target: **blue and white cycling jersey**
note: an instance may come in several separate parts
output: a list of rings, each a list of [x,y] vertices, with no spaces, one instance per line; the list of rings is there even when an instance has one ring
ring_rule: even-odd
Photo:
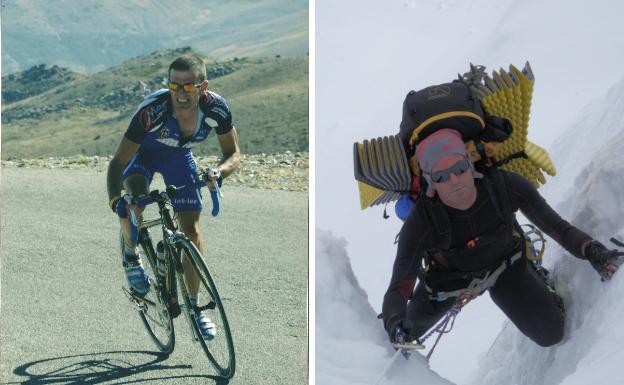
[[[205,140],[213,128],[218,135],[229,133],[233,128],[232,117],[226,102],[220,95],[209,91],[202,94],[199,99],[199,114],[194,133],[190,138],[182,138],[180,127],[171,107],[170,94],[169,90],[163,89],[152,94],[143,101],[135,113],[124,136],[129,140],[140,145],[139,150],[127,164],[123,174],[124,178],[130,175],[138,174],[145,175],[151,183],[154,172],[159,172],[163,177],[166,184],[180,186],[198,181],[198,175],[197,167],[193,159],[191,149]],[[172,202],[175,211],[197,211],[202,209],[200,190],[190,189],[181,191]]]
[[[209,132],[214,129],[218,135],[225,134],[233,128],[231,113],[225,99],[213,92],[208,91],[202,94],[199,99],[199,115],[194,135],[187,141],[181,140],[181,134],[177,119],[173,115],[170,99],[170,92],[166,88],[149,95],[141,104],[134,115],[128,129],[125,134],[126,138],[141,145],[140,152],[158,151],[167,149],[172,150],[189,149],[196,146],[208,137]]]

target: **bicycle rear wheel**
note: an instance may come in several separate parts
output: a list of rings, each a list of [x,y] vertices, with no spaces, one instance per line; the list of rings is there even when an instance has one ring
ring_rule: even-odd
[[[229,379],[234,376],[235,368],[235,356],[233,342],[227,318],[219,295],[213,279],[203,259],[194,244],[187,238],[180,238],[175,243],[175,251],[181,261],[182,253],[186,253],[200,278],[200,284],[196,307],[192,305],[189,298],[189,289],[182,272],[178,272],[178,277],[180,284],[180,290],[187,310],[190,316],[195,339],[201,346],[209,360],[223,378]],[[202,311],[209,316],[216,326],[216,335],[213,340],[207,341],[203,340],[198,324],[193,320]]]
[[[169,354],[174,350],[175,340],[173,322],[167,306],[167,291],[165,287],[165,279],[157,274],[157,259],[149,231],[145,229],[139,234],[139,253],[143,262],[143,266],[149,278],[150,290],[145,296],[139,296],[133,293],[133,298],[139,306],[139,315],[143,323],[148,334],[160,352],[165,354]],[[121,246],[123,249],[123,239]]]

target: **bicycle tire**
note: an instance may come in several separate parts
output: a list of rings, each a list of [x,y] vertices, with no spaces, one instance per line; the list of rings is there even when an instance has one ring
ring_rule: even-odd
[[[141,320],[150,338],[160,352],[167,355],[173,352],[175,345],[175,338],[173,321],[168,309],[167,302],[167,294],[164,285],[164,279],[158,279],[156,274],[157,270],[156,254],[151,239],[148,229],[144,229],[139,237],[139,251],[143,261],[143,265],[149,277],[150,286],[150,290],[146,295],[141,297],[143,300],[147,300],[156,305],[149,306],[147,301],[142,301],[142,306],[138,311]],[[122,251],[123,249],[123,240],[120,236]]]
[[[179,286],[185,305],[185,310],[190,317],[195,340],[199,343],[211,364],[215,367],[220,376],[226,379],[231,379],[235,372],[235,356],[233,340],[222,302],[213,279],[201,255],[194,244],[187,237],[177,239],[174,244],[177,257],[182,257],[181,251],[184,251],[197,271],[200,279],[200,290],[197,309],[190,304],[189,291],[185,281],[183,272],[178,271]],[[208,313],[217,328],[215,339],[207,342],[202,338],[198,325],[194,321],[196,316],[202,308],[209,307],[211,303],[215,306]]]

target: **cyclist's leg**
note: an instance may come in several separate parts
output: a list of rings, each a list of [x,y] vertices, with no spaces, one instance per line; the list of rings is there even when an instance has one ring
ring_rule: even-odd
[[[133,174],[124,179],[123,183],[125,191],[135,196],[147,194],[148,192],[150,181],[145,175],[139,174]],[[131,230],[128,215],[124,217],[119,217],[124,242],[126,246],[126,249],[134,249],[137,243],[131,240]],[[133,209],[140,223],[143,208],[134,206],[129,209]]]
[[[203,244],[200,237],[200,229],[199,220],[202,206],[200,189],[193,187],[187,187],[176,194],[172,201],[173,208],[178,216],[178,222],[180,229],[191,241],[202,255],[204,254]],[[190,151],[173,153],[166,161],[162,163],[158,171],[163,175],[166,185],[187,186],[193,186],[199,180],[197,166]],[[200,278],[188,256],[182,255],[182,261],[185,279],[190,296],[189,300],[193,306],[197,305],[200,282]],[[215,323],[203,312],[199,312],[195,317],[203,338],[207,340],[214,339],[216,332]]]
[[[123,213],[126,215],[120,215],[120,223],[122,232],[124,248],[122,255],[122,261],[130,287],[140,294],[146,294],[149,290],[149,279],[144,269],[136,248],[136,242],[131,240],[131,233],[129,219],[127,213]],[[153,176],[153,171],[146,167],[141,156],[138,152],[130,161],[124,170],[123,177],[123,181],[124,189],[129,193],[136,196],[140,195],[147,194],[151,180]],[[140,224],[141,218],[141,214],[143,210],[137,207],[130,207],[135,213]]]
[[[196,246],[202,256],[204,255],[203,244],[201,240],[200,233],[199,217],[201,212],[199,211],[182,211],[178,213],[178,222],[181,230]],[[189,285],[190,292],[197,298],[199,287],[199,277],[186,256],[183,256],[182,261],[186,279]]]
[[[178,216],[178,222],[180,229],[195,245],[203,256],[203,245],[200,238],[199,223],[200,213],[202,209],[201,194],[199,189],[192,187],[180,190],[172,200],[173,207]],[[182,151],[169,154],[166,162],[161,162],[158,169],[167,185],[184,186],[193,186],[199,179],[197,166],[190,151]],[[188,283],[191,294],[197,296],[199,285],[199,279],[196,272],[192,268],[187,258],[183,257],[182,261],[186,279]]]
[[[201,240],[199,228],[199,221],[200,211],[180,211],[178,214],[178,222],[180,229],[191,241],[195,245],[202,256],[204,255],[203,244]],[[190,296],[189,299],[193,306],[197,306],[200,286],[201,281],[198,273],[194,267],[192,262],[190,256],[182,255],[182,262],[185,279]],[[214,339],[217,333],[215,324],[207,313],[203,312],[199,312],[195,317],[203,338],[209,341]]]

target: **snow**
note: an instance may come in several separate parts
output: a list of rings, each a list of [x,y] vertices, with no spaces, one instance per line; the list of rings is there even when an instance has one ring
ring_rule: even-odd
[[[316,258],[315,265],[316,277],[315,292],[317,321],[316,328],[316,383],[338,385],[373,384],[390,364],[394,351],[386,342],[387,338],[381,326],[382,322],[376,318],[376,314],[368,302],[367,296],[358,283],[353,272],[345,249],[346,241],[336,238],[329,232],[318,230],[316,234]],[[429,369],[423,356],[415,354],[406,362],[401,356],[388,377],[383,379],[379,384],[413,384],[415,379],[424,384],[439,385],[451,385]]]
[[[566,303],[567,312],[566,335],[563,342],[552,348],[544,349],[530,342],[514,327],[508,322],[483,360],[471,383],[476,385],[501,384],[613,384],[622,383],[622,376],[619,370],[623,358],[624,334],[621,325],[624,314],[624,308],[621,304],[621,294],[624,289],[624,275],[616,275],[610,282],[600,282],[595,272],[589,268],[587,262],[571,258],[559,249],[549,256],[553,262],[552,269],[556,278],[555,286],[560,289]],[[622,197],[624,193],[624,153],[620,150],[624,144],[624,130],[620,129],[619,133],[601,148],[599,152],[581,173],[586,176],[575,193],[563,204],[572,208],[571,221],[593,233],[606,245],[614,246],[607,242],[612,235],[622,240],[624,233]],[[624,96],[624,87],[620,91]]]
[[[536,80],[529,133],[530,140],[549,150],[559,173],[540,191],[562,216],[605,243],[614,233],[624,238],[622,226],[624,178],[622,147],[624,141],[624,36],[619,29],[624,3],[602,0],[592,2],[555,0],[543,2],[537,0],[411,1],[382,2],[346,0],[339,2],[316,0],[316,167],[316,226],[346,240],[339,249],[351,267],[322,266],[327,275],[353,272],[348,281],[358,295],[358,306],[335,302],[335,306],[352,310],[327,312],[334,297],[320,292],[321,272],[317,270],[316,318],[316,372],[317,384],[372,383],[382,369],[371,356],[387,358],[387,343],[380,322],[375,319],[389,280],[396,247],[393,240],[402,225],[388,205],[389,220],[382,220],[382,207],[361,211],[352,166],[352,143],[398,132],[403,98],[409,90],[447,81],[468,69],[468,62],[485,65],[490,70],[530,61]],[[624,335],[617,328],[624,309],[618,308],[618,297],[624,277],[617,275],[611,282],[601,283],[589,265],[566,254],[550,239],[544,264],[553,270],[568,306],[566,341],[552,348],[540,348],[519,333],[485,295],[472,303],[459,314],[453,333],[442,338],[431,361],[431,370],[457,384],[583,384],[622,383],[616,364],[623,359]],[[333,249],[337,241],[321,231],[317,241],[317,269],[321,267],[322,248]],[[350,338],[331,340],[327,325],[348,325]],[[408,361],[413,370],[429,370],[423,360]],[[356,367],[357,378],[347,369]],[[370,344],[368,351],[361,344]]]

